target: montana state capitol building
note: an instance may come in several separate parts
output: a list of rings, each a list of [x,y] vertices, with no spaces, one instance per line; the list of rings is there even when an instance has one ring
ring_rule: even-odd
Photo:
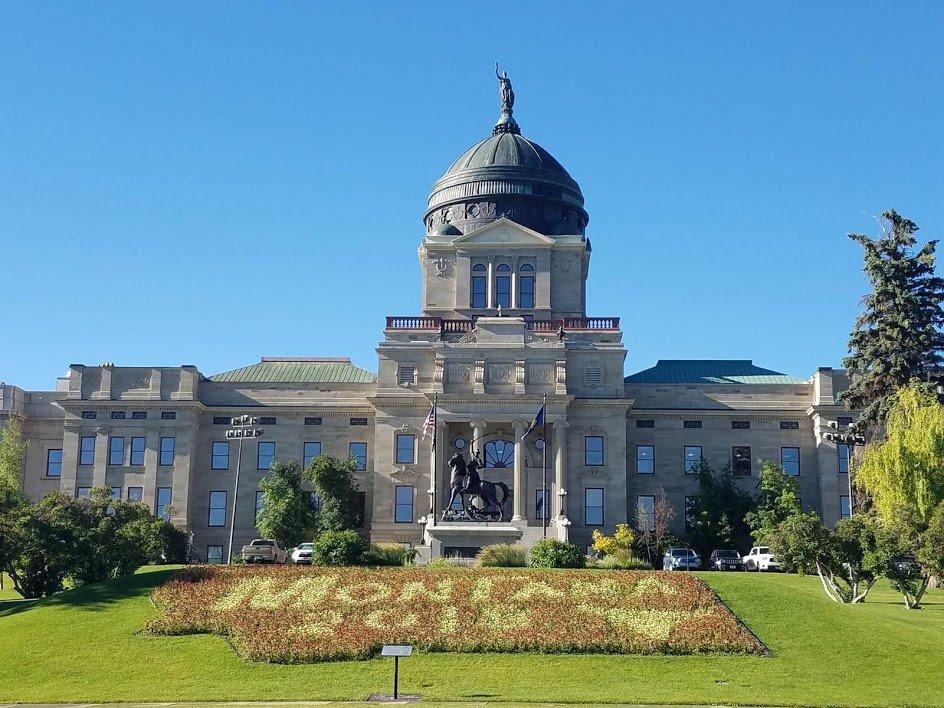
[[[340,358],[270,357],[231,371],[206,376],[194,365],[139,367],[73,364],[53,391],[29,391],[0,383],[0,420],[17,416],[29,441],[23,487],[34,501],[55,490],[82,497],[93,487],[108,486],[114,495],[140,501],[192,533],[194,559],[219,562],[226,557],[230,522],[235,517],[235,549],[259,535],[253,523],[262,498],[258,485],[273,459],[306,462],[320,454],[355,458],[363,501],[363,531],[373,541],[397,541],[418,547],[421,558],[468,553],[496,541],[530,545],[544,534],[543,512],[549,516],[547,535],[587,546],[595,528],[611,532],[617,523],[645,521],[662,489],[676,513],[672,531],[684,534],[686,498],[697,491],[692,469],[702,459],[716,469],[729,464],[747,490],[754,491],[762,462],[768,459],[798,477],[803,505],[832,523],[848,512],[848,451],[824,439],[828,421],[848,417],[836,396],[848,383],[844,371],[825,367],[799,379],[741,360],[662,360],[651,368],[624,376],[626,350],[618,316],[588,316],[586,293],[591,257],[587,212],[579,185],[547,150],[522,136],[513,114],[514,95],[504,77],[501,117],[490,135],[461,154],[431,189],[418,253],[422,282],[419,314],[386,317],[375,374]],[[484,457],[483,479],[504,482],[511,491],[505,522],[442,521],[450,490],[449,456],[472,447]],[[236,510],[232,517],[238,441],[226,439],[233,416],[258,415],[263,436],[243,441]],[[523,436],[547,396],[546,430]],[[437,452],[431,452],[432,431],[422,434],[434,398],[438,403],[435,430]]]

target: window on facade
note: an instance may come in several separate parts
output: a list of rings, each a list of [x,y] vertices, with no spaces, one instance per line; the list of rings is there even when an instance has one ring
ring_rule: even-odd
[[[163,411],[161,414],[161,420],[176,420],[176,411]]]
[[[96,436],[82,436],[80,439],[79,465],[94,465],[95,447]]]
[[[684,446],[683,452],[684,458],[684,470],[685,474],[694,474],[703,460],[703,450],[701,446]]]
[[[214,425],[221,425],[228,426],[232,425],[233,418],[228,416],[214,416],[212,421]]]
[[[50,477],[60,477],[62,468],[62,449],[49,449],[47,452],[47,456],[46,475]]]
[[[80,499],[86,499],[90,498],[90,494],[91,488],[89,487],[78,487],[76,491],[76,497]]]
[[[124,445],[125,441],[124,437],[109,437],[109,449],[108,464],[111,466],[122,466],[124,459]]]
[[[266,470],[270,469],[273,460],[275,456],[276,448],[275,442],[257,442],[257,470]]]
[[[484,459],[486,468],[496,468],[500,469],[513,467],[514,461],[514,443],[504,440],[495,440],[487,442],[484,447],[485,455]]]
[[[277,424],[277,417],[269,416],[258,417],[258,425],[272,426]]]
[[[132,466],[144,466],[145,445],[146,441],[145,437],[131,437],[131,443],[130,460],[129,464]]]
[[[147,419],[147,411],[132,411],[132,420],[142,420]]]
[[[506,264],[499,264],[496,269],[496,305],[506,309],[511,307],[511,284],[510,267]]]
[[[110,498],[114,500],[120,500],[122,495],[122,487],[118,486],[111,486],[109,492],[110,490]]]
[[[229,442],[222,441],[212,442],[211,469],[216,470],[227,470],[229,467]]]
[[[734,446],[732,449],[732,469],[735,476],[751,476],[752,472],[751,451],[751,446]]]
[[[412,385],[415,381],[415,366],[400,366],[398,372],[398,385]]]
[[[602,466],[604,463],[604,438],[601,436],[585,436],[585,466]]]
[[[529,264],[523,264],[519,269],[519,308],[526,309],[531,309],[535,307],[535,286],[534,267]]]
[[[639,495],[637,498],[637,524],[644,530],[652,530],[654,527],[655,499],[655,495]]]
[[[174,464],[175,452],[175,437],[171,436],[160,437],[159,466],[171,466]]]
[[[850,498],[846,495],[842,495],[840,498],[840,512],[841,518],[850,518],[851,514]]]
[[[599,363],[591,363],[593,364],[588,364],[585,370],[585,384],[589,387],[599,387],[603,385],[604,374],[603,365]]]
[[[837,444],[838,456],[838,469],[839,473],[848,473],[850,461],[850,447],[846,444]]]
[[[143,496],[143,487],[129,487],[127,490],[127,497],[128,501],[137,502],[139,503],[142,502]]]
[[[650,419],[636,419],[636,428],[644,429],[649,428],[649,429],[654,428],[655,421]]]
[[[702,420],[684,420],[683,423],[683,428],[688,429],[702,429]]]
[[[171,502],[171,487],[160,487],[156,489],[155,508],[155,515],[160,518],[169,521],[169,509]]]
[[[472,268],[471,289],[471,308],[487,308],[487,267],[483,264],[477,264]]]
[[[654,446],[648,445],[636,445],[636,470],[637,474],[654,474]]]
[[[322,447],[320,442],[303,442],[303,467],[307,469],[308,465],[316,458],[321,455],[321,451]]]
[[[731,421],[731,429],[746,430],[751,428],[750,421],[739,420]]]
[[[207,545],[207,564],[223,564],[223,545]]]
[[[800,474],[800,451],[798,447],[781,447],[781,466],[786,473],[790,475],[796,476]]]
[[[349,419],[350,426],[367,426],[369,420],[365,417],[353,417]]]
[[[414,487],[406,485],[397,485],[395,492],[395,523],[413,523],[413,509]]]
[[[585,524],[589,526],[602,526],[604,523],[604,492],[603,488],[586,488],[584,502],[584,516]]]
[[[366,493],[362,491],[357,491],[354,496],[355,502],[355,507],[354,522],[355,528],[364,528],[366,523]]]
[[[82,419],[97,419],[97,411],[82,411],[81,416]]]
[[[349,456],[355,460],[357,470],[367,470],[367,442],[351,442],[349,445]]]
[[[254,519],[254,525],[258,525],[259,515],[263,507],[264,499],[264,492],[261,490],[257,490],[255,496]]]
[[[220,527],[225,526],[226,522],[227,491],[211,491],[209,494],[209,503],[208,526],[213,527]]]
[[[322,417],[305,417],[304,421],[304,425],[322,425]]]
[[[310,491],[306,492],[310,508],[313,512],[317,512],[320,507],[320,502],[315,491]]]
[[[780,421],[779,426],[780,430],[799,430],[799,421]]]
[[[549,518],[550,511],[549,506],[549,493],[547,489],[537,489],[535,492],[535,518],[542,520]]]
[[[693,496],[686,496],[684,501],[685,523],[686,532],[691,532],[692,530],[693,524],[697,514],[697,497]]]
[[[110,418],[114,420],[122,420],[126,419],[126,411],[112,411],[110,414]]]
[[[415,461],[415,435],[411,434],[402,434],[398,433],[396,436],[396,462],[399,464],[413,464]]]

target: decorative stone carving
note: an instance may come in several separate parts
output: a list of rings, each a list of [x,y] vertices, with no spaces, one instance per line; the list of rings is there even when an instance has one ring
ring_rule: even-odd
[[[450,273],[451,260],[441,256],[433,260],[435,271],[437,277],[445,278],[449,277]]]
[[[566,378],[566,360],[558,360],[556,363],[556,382],[555,393],[559,395],[567,395]]]
[[[475,361],[474,370],[474,374],[473,393],[478,394],[484,394],[484,374],[485,362],[481,360]]]
[[[405,465],[400,464],[394,467],[391,472],[391,476],[402,478],[410,476],[414,476],[417,474],[415,468]]]
[[[516,360],[515,367],[515,388],[514,390],[515,394],[524,394],[526,391],[526,364],[525,360]]]
[[[440,358],[436,358],[434,365],[434,375],[433,377],[434,391],[441,392],[443,391],[444,367],[445,361]]]
[[[477,337],[476,330],[472,329],[461,337],[459,338],[458,343],[474,343],[477,341]]]
[[[554,364],[541,364],[532,364],[529,369],[529,382],[535,384],[547,384],[552,382],[552,373],[554,369]]]
[[[471,371],[469,366],[463,363],[456,362],[448,363],[447,374],[449,383],[468,383],[470,380]]]
[[[500,384],[505,383],[510,383],[511,379],[511,365],[505,364],[489,364],[488,378],[490,383]]]

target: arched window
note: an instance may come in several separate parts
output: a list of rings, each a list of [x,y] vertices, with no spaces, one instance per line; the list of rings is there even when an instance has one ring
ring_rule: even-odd
[[[519,271],[519,279],[518,288],[519,292],[518,303],[520,309],[530,309],[535,307],[535,287],[534,266],[530,264],[526,263],[520,266]]]
[[[497,266],[496,271],[498,274],[496,277],[496,305],[506,309],[511,307],[511,277],[510,275],[511,269],[509,265],[504,263]]]
[[[513,467],[514,461],[514,444],[510,441],[500,440],[496,440],[485,443],[485,468],[508,468]]]
[[[476,308],[487,308],[487,267],[483,264],[479,263],[472,267],[471,290],[471,307]]]

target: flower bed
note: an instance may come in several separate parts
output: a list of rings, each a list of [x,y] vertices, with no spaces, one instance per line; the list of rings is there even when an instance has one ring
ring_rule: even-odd
[[[250,660],[290,663],[369,657],[384,644],[411,644],[427,651],[486,652],[623,653],[627,654],[724,652],[762,653],[764,648],[702,581],[682,573],[513,570],[484,569],[250,568],[205,566],[185,569],[154,591],[153,598],[161,613],[147,628],[157,634],[215,633],[227,637],[241,656]]]

